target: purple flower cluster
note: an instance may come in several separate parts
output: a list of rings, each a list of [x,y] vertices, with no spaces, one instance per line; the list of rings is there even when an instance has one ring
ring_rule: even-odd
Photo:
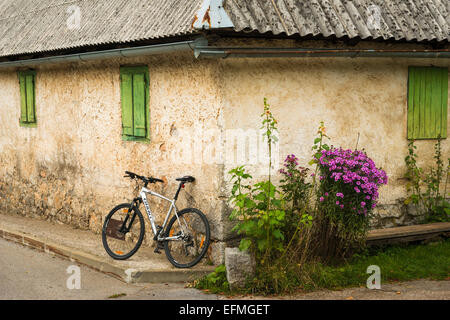
[[[371,208],[375,207],[379,196],[378,189],[381,185],[387,184],[388,178],[385,171],[377,168],[375,164],[363,151],[355,150],[345,150],[341,148],[332,148],[329,150],[323,150],[319,162],[323,178],[334,185],[342,185],[342,190],[336,193],[336,198],[342,198],[341,203],[335,203],[342,208],[342,201],[344,198],[344,193],[353,193],[348,196],[354,199],[359,199],[358,207],[363,208],[362,212],[366,213],[368,201]]]
[[[279,172],[284,175],[289,177],[293,177],[293,173],[299,173],[300,175],[304,175],[308,169],[300,166],[298,168],[298,158],[293,154],[289,154],[284,161],[284,168],[280,169]]]
[[[284,159],[285,164],[291,164],[298,165],[298,158],[293,154],[291,154],[287,156],[285,160]]]

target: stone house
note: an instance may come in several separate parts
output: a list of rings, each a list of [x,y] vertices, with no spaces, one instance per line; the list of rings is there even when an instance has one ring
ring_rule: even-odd
[[[189,174],[197,178],[179,198],[178,207],[196,206],[208,215],[212,228],[214,260],[220,262],[225,243],[233,238],[228,217],[229,168],[246,163],[256,172],[265,165],[258,140],[263,98],[267,98],[279,123],[279,141],[275,163],[281,163],[286,155],[294,152],[306,166],[311,155],[311,146],[320,121],[324,121],[333,144],[348,148],[364,148],[378,165],[387,171],[390,183],[381,189],[377,226],[387,226],[413,223],[411,213],[402,205],[406,195],[404,175],[408,139],[417,139],[420,165],[432,164],[434,143],[439,135],[446,138],[448,124],[448,68],[450,64],[449,6],[447,0],[317,0],[301,1],[287,0],[265,1],[235,0],[162,0],[145,1],[97,0],[53,1],[1,0],[0,9],[0,211],[49,219],[100,232],[103,218],[114,205],[131,199],[134,185],[122,177],[125,170],[163,178],[167,183],[154,186],[158,192],[173,194],[176,189],[176,177]],[[449,157],[450,143],[444,138],[442,145],[445,158]],[[164,213],[164,204],[156,200],[153,211]]]

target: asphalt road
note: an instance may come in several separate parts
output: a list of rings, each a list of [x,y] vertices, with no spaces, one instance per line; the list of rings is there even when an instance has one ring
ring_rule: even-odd
[[[197,289],[185,288],[185,283],[153,284],[128,284],[84,266],[79,266],[79,284],[76,280],[77,271],[72,268],[78,264],[0,239],[0,300],[32,299],[43,300],[74,299],[82,300],[113,299],[162,300],[168,299],[197,300],[203,300],[226,299],[226,297],[209,294],[205,294]],[[440,281],[418,280],[409,282],[390,284],[382,284],[381,290],[369,290],[363,287],[359,288],[352,288],[336,291],[323,290],[305,294],[297,294],[292,296],[272,297],[236,296],[232,298],[249,300],[258,299],[276,299],[321,300],[331,299],[340,300],[393,300],[414,299],[425,300],[429,299],[450,300],[450,281]]]
[[[128,284],[84,266],[56,257],[4,240],[0,238],[0,300],[14,300],[18,299],[25,300],[31,299],[44,300],[75,299],[81,300],[90,299],[114,299],[113,295],[117,299],[156,299],[160,300],[169,299],[217,299],[216,295],[207,295],[196,289],[186,288],[184,283],[156,284]],[[77,279],[78,269],[70,266],[79,266],[79,282]]]

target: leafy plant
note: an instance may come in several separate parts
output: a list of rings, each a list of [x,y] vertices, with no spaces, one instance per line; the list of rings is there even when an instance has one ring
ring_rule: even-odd
[[[278,138],[276,134],[278,130],[276,126],[278,122],[274,117],[270,110],[270,106],[267,102],[267,98],[264,98],[264,111],[261,115],[262,120],[263,118],[261,129],[264,129],[263,138],[267,139],[268,153],[269,158],[268,175],[268,181],[270,186],[271,179],[272,157],[272,145],[278,141]],[[270,203],[269,206],[270,208]]]
[[[240,243],[240,250],[255,249],[260,253],[265,252],[267,255],[273,248],[282,252],[282,244],[284,237],[281,229],[284,225],[284,221],[285,211],[283,210],[284,202],[275,186],[268,181],[259,182],[253,185],[244,183],[247,179],[251,179],[253,177],[246,172],[245,168],[242,166],[229,171],[234,182],[232,190],[231,201],[235,207],[230,216],[230,219],[238,221],[232,230],[245,236]]]
[[[229,171],[233,185],[230,200],[234,208],[229,219],[238,221],[232,230],[244,236],[239,245],[241,250],[250,250],[257,254],[258,258],[263,262],[269,258],[274,251],[283,252],[283,241],[285,237],[282,230],[285,224],[285,220],[284,199],[278,190],[271,181],[271,168],[272,164],[271,159],[272,145],[278,140],[276,135],[277,129],[276,125],[277,121],[271,112],[266,98],[264,101],[264,111],[261,115],[262,121],[262,126],[265,130],[263,135],[268,146],[269,157],[268,180],[259,182],[252,185],[249,181],[252,177],[246,170],[244,166],[240,166]]]
[[[442,195],[441,192],[441,186],[444,174],[444,164],[442,159],[441,140],[440,135],[434,147],[435,151],[434,157],[435,161],[435,167],[431,167],[429,173],[424,175],[424,182],[426,186],[426,190],[423,196],[424,203],[428,213],[428,217],[426,217],[426,221],[450,221],[449,211],[450,204],[446,199],[446,191],[449,173],[450,163],[450,157],[448,160],[448,164],[445,172],[446,176],[445,186]]]
[[[298,165],[298,158],[293,154],[286,156],[283,168],[278,171],[282,174],[280,189],[282,190],[286,204],[285,210],[286,212],[286,221],[284,233],[292,236],[296,230],[298,222],[300,222],[304,225],[307,225],[313,218],[306,212],[310,212],[309,203],[310,193],[312,186],[312,184],[306,181],[307,176],[309,169]]]
[[[292,266],[292,261],[302,255],[305,242],[301,232],[303,226],[310,227],[312,218],[308,213],[309,208],[306,204],[308,197],[307,193],[311,186],[305,180],[307,172],[306,168],[298,167],[296,156],[290,155],[285,162],[285,176],[279,189],[272,183],[271,174],[272,160],[269,161],[268,172],[268,180],[252,183],[253,178],[243,165],[230,170],[232,185],[230,200],[233,207],[230,219],[237,222],[233,230],[243,236],[239,246],[241,250],[248,250],[255,255],[257,264],[255,276],[248,281],[249,290],[253,292],[279,292],[292,285],[287,272]],[[264,99],[264,111],[261,115],[264,132],[264,138],[267,144],[269,159],[272,159],[272,145],[277,142],[277,121],[271,112],[266,99]]]
[[[416,147],[413,139],[408,145],[408,154],[405,158],[407,169],[405,176],[408,180],[407,187],[408,197],[405,201],[405,204],[413,203],[424,211],[424,215],[423,222],[439,222],[450,221],[450,205],[448,198],[447,188],[450,172],[450,158],[448,158],[448,163],[446,168],[444,168],[444,163],[442,159],[441,138],[439,137],[434,147],[435,151],[434,156],[435,162],[434,166],[430,167],[428,173],[417,166],[417,160],[418,156],[416,152]],[[441,187],[445,178],[444,187],[441,194]]]
[[[318,135],[319,136],[315,138],[314,143],[312,147],[312,149],[315,153],[314,152],[313,158],[309,163],[309,165],[319,164],[319,161],[321,157],[324,150],[327,151],[330,149],[330,146],[324,142],[324,138],[329,138],[326,134],[326,128],[323,121],[321,121],[317,133]],[[317,172],[318,167],[316,165],[316,174]]]
[[[285,201],[291,201],[291,210],[294,211],[299,210],[304,207],[307,200],[308,192],[311,187],[311,183],[307,182],[306,180],[309,169],[298,165],[298,158],[294,154],[288,155],[284,161],[284,167],[278,171],[282,174],[282,178],[280,181],[281,185],[280,187],[284,193]]]
[[[213,272],[205,276],[199,280],[194,281],[193,286],[198,289],[202,289],[207,290],[212,293],[229,293],[230,289],[229,284],[226,277],[226,267],[222,264],[217,267]]]
[[[420,204],[418,203],[422,201],[420,187],[421,189],[421,183],[422,169],[417,166],[417,159],[418,157],[416,153],[417,148],[414,144],[414,140],[411,140],[408,144],[408,154],[405,158],[405,161],[407,169],[405,177],[409,181],[406,186],[407,192],[411,194],[405,201],[405,204],[409,204],[411,202],[415,204]]]

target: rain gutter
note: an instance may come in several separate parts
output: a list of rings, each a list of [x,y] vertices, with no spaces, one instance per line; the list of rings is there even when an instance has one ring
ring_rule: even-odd
[[[372,49],[342,49],[288,48],[257,48],[233,47],[228,48],[201,46],[197,46],[194,50],[194,54],[196,58],[272,58],[299,57],[349,57],[353,58],[360,57],[372,57],[376,58],[387,57],[412,58],[450,58],[450,49],[432,50],[394,50]]]
[[[91,52],[64,55],[52,56],[40,58],[19,60],[0,62],[0,68],[5,67],[29,67],[42,64],[66,62],[84,62],[92,60],[97,60],[111,58],[132,57],[136,56],[169,53],[188,50],[190,51],[194,51],[195,47],[200,45],[205,46],[207,45],[207,40],[202,37],[194,40],[176,42],[170,43],[150,45],[145,46],[114,49]]]
[[[432,50],[401,50],[355,49],[316,49],[294,48],[252,48],[238,47],[228,48],[207,46],[207,42],[206,38],[202,37],[194,40],[126,48],[114,49],[83,53],[53,56],[31,59],[0,62],[0,68],[9,67],[30,67],[45,64],[67,62],[82,62],[112,58],[130,57],[155,54],[170,53],[181,51],[193,51],[195,58],[269,58],[308,57],[348,57],[352,58],[363,57],[376,57],[380,58],[385,57],[410,58],[450,58],[450,49]]]

